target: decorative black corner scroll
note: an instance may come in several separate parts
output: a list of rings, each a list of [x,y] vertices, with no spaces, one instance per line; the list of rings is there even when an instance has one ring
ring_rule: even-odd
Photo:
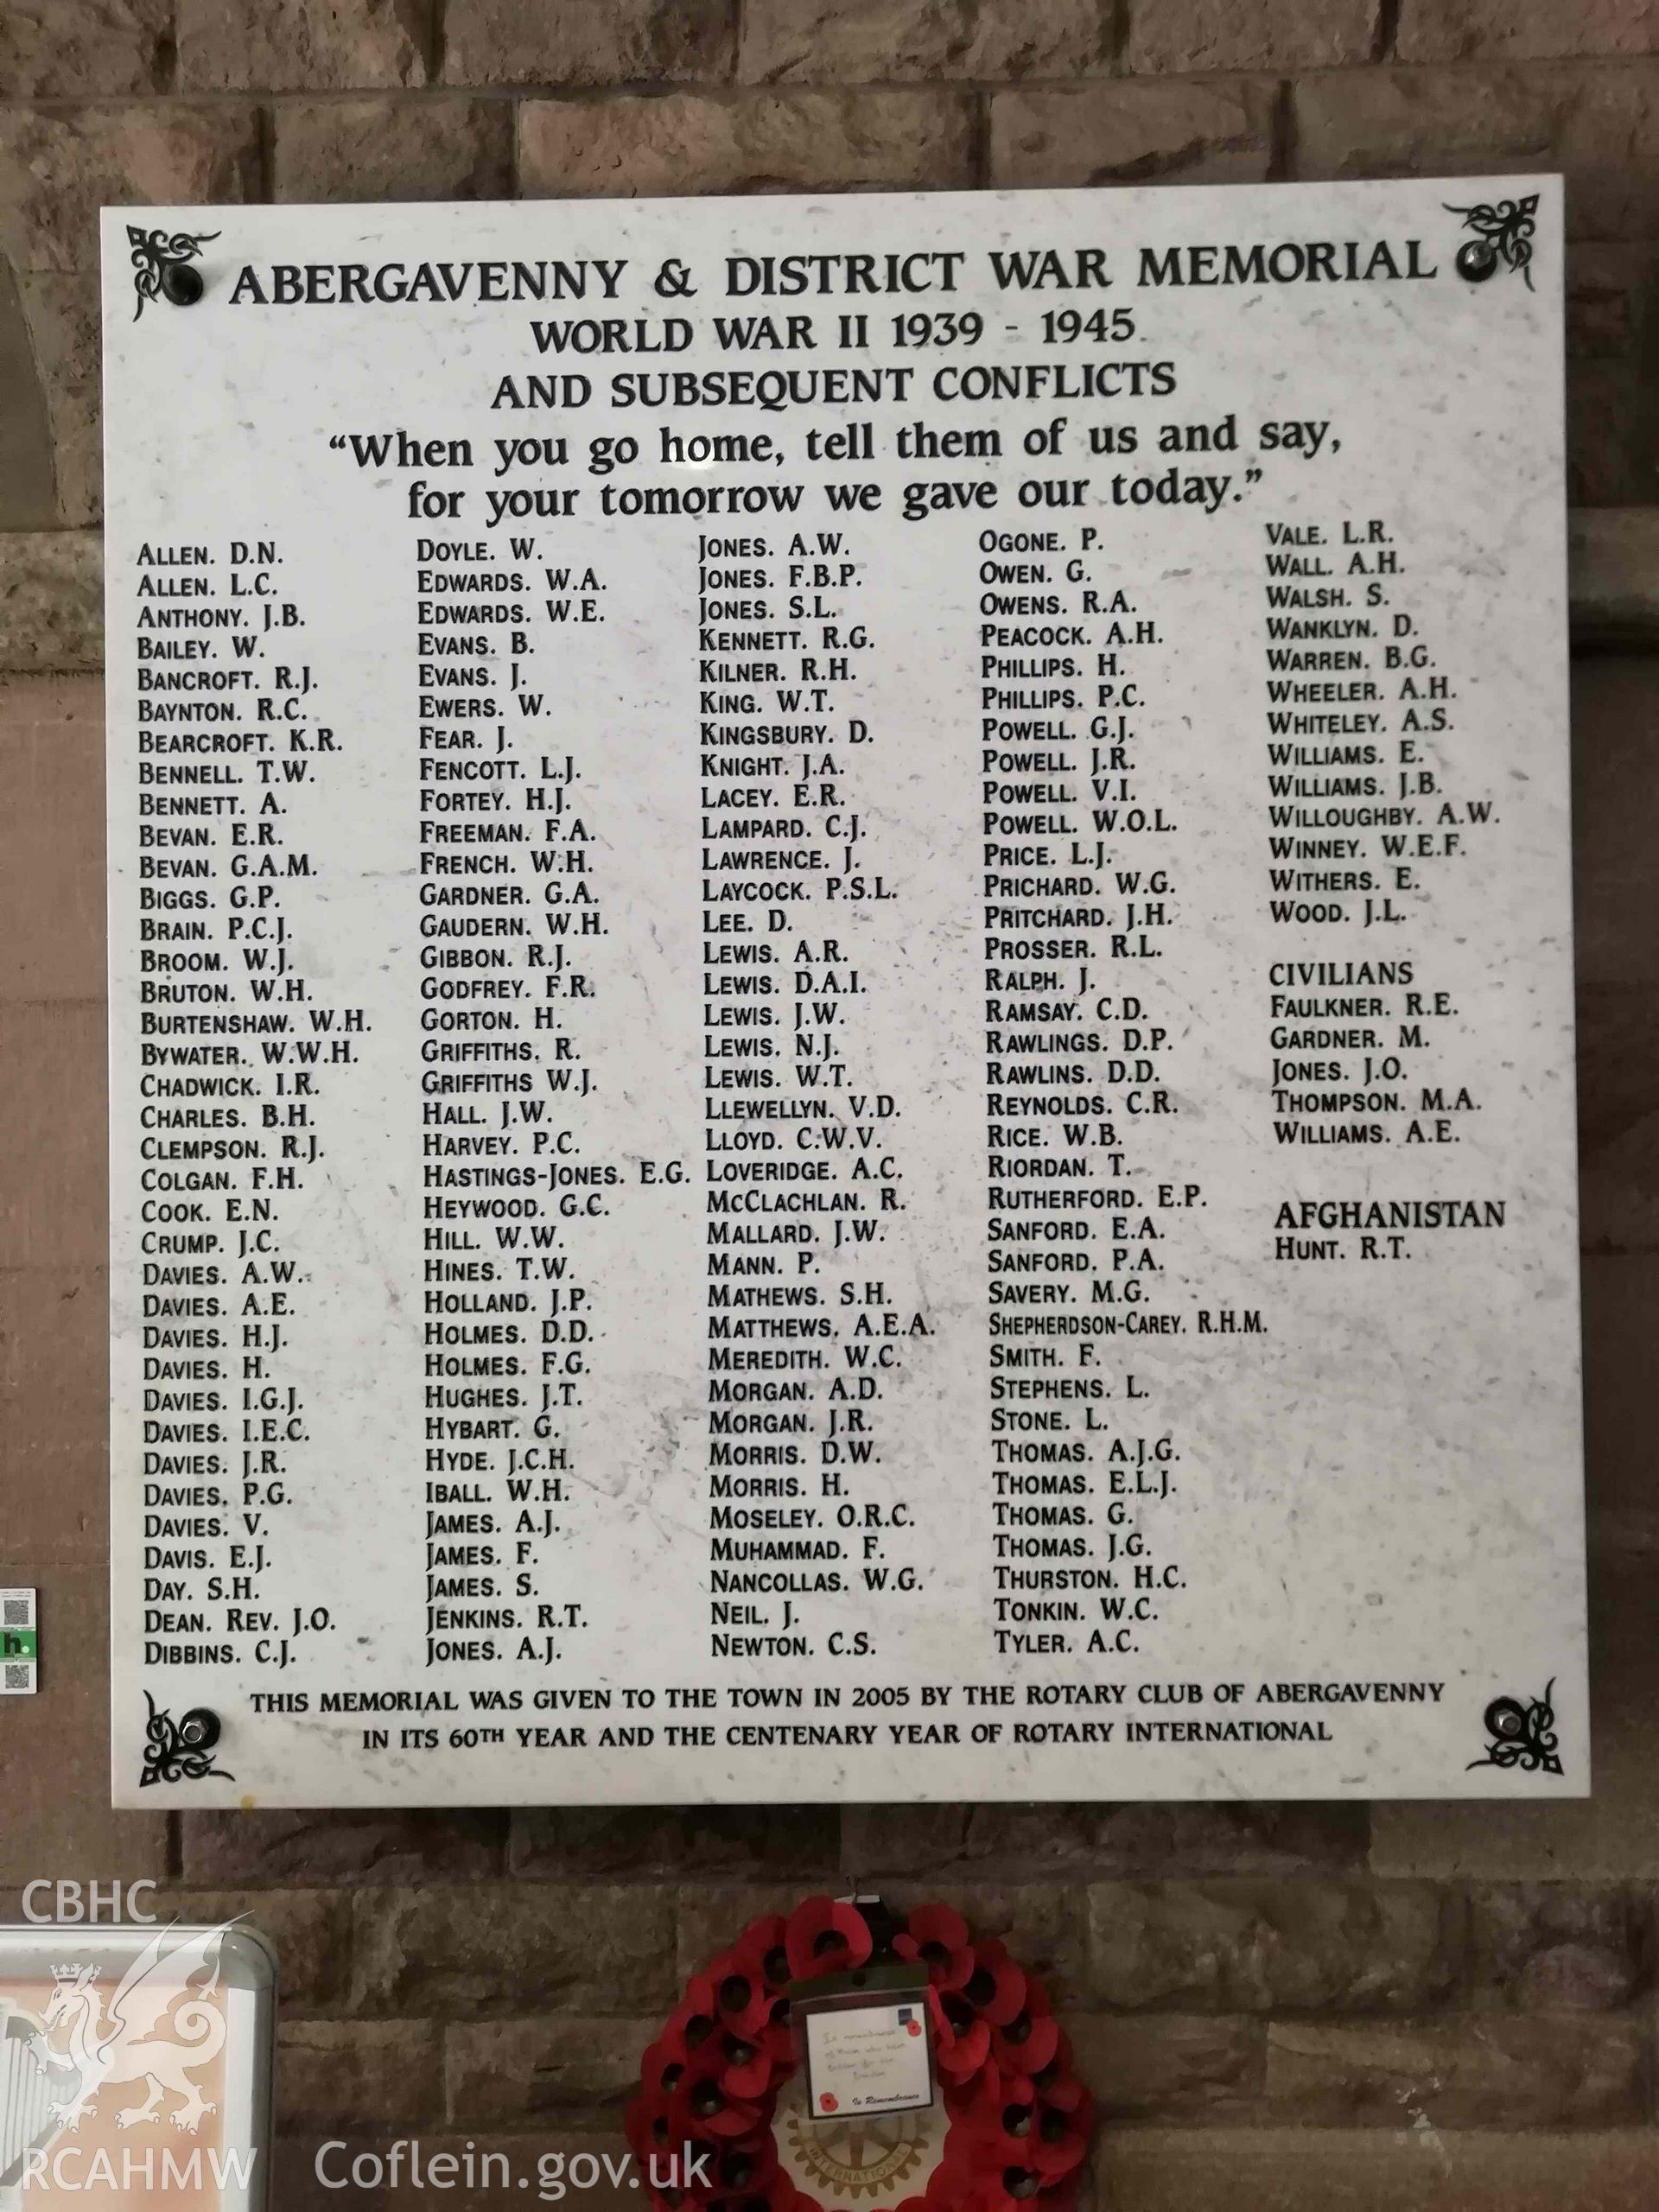
[[[1535,194],[1521,199],[1459,207],[1444,202],[1447,211],[1463,216],[1465,227],[1477,235],[1463,244],[1454,262],[1459,275],[1471,283],[1484,283],[1502,265],[1522,273],[1529,290],[1533,289],[1529,269],[1533,255],[1532,243],[1540,195]]]
[[[1542,1696],[1528,1703],[1506,1695],[1492,1700],[1485,1708],[1483,1723],[1490,1740],[1484,1758],[1469,1763],[1466,1771],[1488,1765],[1504,1770],[1518,1767],[1522,1772],[1543,1772],[1559,1776],[1564,1771],[1554,1728],[1552,1677]]]
[[[199,256],[203,245],[218,238],[220,234],[168,234],[159,229],[147,231],[129,224],[128,228],[137,302],[134,320],[138,320],[146,302],[163,296],[174,305],[190,305],[200,298],[205,287],[200,272],[189,265]]]
[[[145,1692],[149,1717],[140,1786],[213,1777],[234,1780],[234,1776],[213,1765],[211,1754],[222,1732],[219,1717],[206,1707],[191,1709],[176,1724],[168,1712],[157,1708],[149,1691]]]

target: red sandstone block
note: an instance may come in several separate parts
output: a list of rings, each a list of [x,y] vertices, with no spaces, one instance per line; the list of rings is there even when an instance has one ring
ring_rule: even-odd
[[[1129,16],[1124,60],[1129,71],[1161,71],[1174,74],[1213,71],[1324,69],[1366,62],[1372,58],[1378,30],[1379,0],[1128,0]]]
[[[1266,181],[1272,156],[1274,87],[1267,79],[1146,79],[999,91],[991,97],[990,181],[1002,186],[1078,187],[1116,184],[1253,182]]]
[[[855,93],[791,91],[719,98],[683,92],[650,99],[625,94],[594,102],[526,101],[519,110],[519,180],[525,196],[573,197],[639,194],[894,189],[965,186],[974,181],[974,129],[971,96],[942,90],[882,87]]]

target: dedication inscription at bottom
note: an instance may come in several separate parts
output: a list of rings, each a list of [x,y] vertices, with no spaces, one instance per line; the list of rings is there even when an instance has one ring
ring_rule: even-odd
[[[1587,1791],[1564,637],[1560,188],[1537,178],[1296,188],[452,207],[114,209],[106,222],[115,1790],[124,1804],[1580,1795]]]

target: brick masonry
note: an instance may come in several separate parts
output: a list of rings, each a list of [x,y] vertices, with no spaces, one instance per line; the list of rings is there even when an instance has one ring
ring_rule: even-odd
[[[311,2170],[320,2137],[611,2153],[635,2063],[681,1980],[753,1911],[857,1878],[899,1900],[944,1894],[1050,1974],[1107,2116],[1096,2161],[1100,2202],[1135,2212],[1632,2212],[1659,2202],[1654,1967],[1659,1936],[1659,1656],[1653,1630],[1659,1389],[1659,11],[1651,0],[16,0],[0,10],[0,1565],[43,1586],[47,1690],[0,1712],[0,1918],[32,1877],[156,1878],[167,1910],[212,1919],[248,1911],[283,1958],[277,2212],[339,2202]],[[1573,1807],[978,1807],[190,1815],[111,1812],[105,1804],[103,931],[95,210],[103,200],[346,200],[1261,181],[1481,169],[1565,170],[1567,178],[1581,1114],[1597,1796]],[[523,2205],[512,2188],[466,2201]]]

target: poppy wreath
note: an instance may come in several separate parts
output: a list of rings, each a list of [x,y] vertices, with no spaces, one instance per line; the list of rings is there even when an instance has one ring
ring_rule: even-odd
[[[796,2069],[787,1986],[877,1962],[909,1961],[925,1968],[936,2071],[948,2120],[942,2158],[921,2195],[905,2198],[898,2212],[1009,2212],[1039,2199],[1041,2212],[1069,2212],[1092,2125],[1092,2101],[1073,2070],[1069,2042],[1054,2018],[1046,1991],[994,1940],[974,1938],[963,1917],[945,1904],[923,1904],[903,1915],[815,1895],[787,1915],[761,1916],[689,1982],[682,1999],[642,2059],[640,2093],[627,2110],[626,2133],[657,2212],[820,2212],[780,2164],[772,2128],[779,2090]]]

